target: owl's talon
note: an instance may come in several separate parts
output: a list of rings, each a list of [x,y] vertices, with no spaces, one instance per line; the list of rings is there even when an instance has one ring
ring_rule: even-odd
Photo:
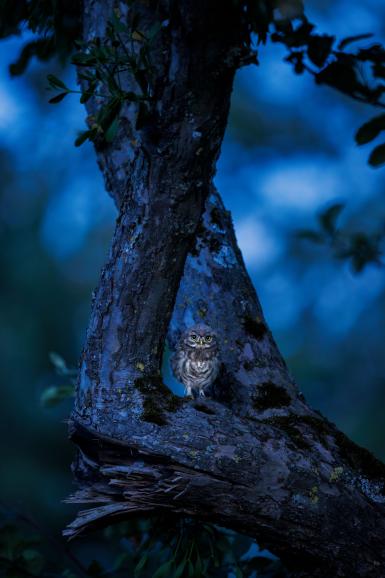
[[[199,392],[199,397],[204,397],[202,398],[206,397],[205,393],[203,389],[202,388]]]

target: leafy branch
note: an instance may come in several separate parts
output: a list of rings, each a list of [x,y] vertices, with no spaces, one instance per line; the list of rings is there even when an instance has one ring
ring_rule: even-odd
[[[65,400],[74,396],[77,376],[77,368],[70,368],[62,357],[57,352],[51,352],[49,355],[51,362],[55,370],[57,375],[65,378],[65,383],[60,385],[53,385],[45,388],[40,397],[40,401],[43,407],[52,407],[57,405]]]
[[[89,129],[80,133],[75,142],[76,147],[88,140],[95,142],[101,139],[108,143],[112,142],[118,132],[120,115],[124,103],[135,103],[138,107],[136,128],[140,128],[141,123],[148,113],[148,107],[152,99],[151,90],[151,82],[152,66],[150,60],[151,47],[162,26],[158,23],[145,33],[139,30],[139,17],[134,13],[130,26],[124,24],[114,12],[111,19],[108,23],[105,36],[101,38],[97,37],[87,42],[77,41],[78,50],[72,57],[71,62],[77,67],[81,90],[69,89],[64,82],[51,74],[47,76],[50,88],[59,92],[48,101],[53,104],[59,103],[69,94],[80,94],[80,102],[85,103],[92,98],[96,98],[97,110],[95,116],[88,117]],[[133,85],[135,90],[127,89],[128,84]],[[127,75],[131,81],[127,83]]]
[[[172,522],[165,516],[149,519],[137,519],[109,526],[93,538],[93,542],[107,544],[111,555],[90,559],[90,543],[85,542],[73,552],[70,546],[41,528],[40,524],[30,517],[3,508],[0,517],[0,576],[7,578],[84,578],[88,577],[109,578],[128,576],[135,578],[192,578],[205,577],[218,578],[232,574],[237,578],[251,578],[256,575],[262,578],[285,578],[289,576],[279,561],[266,552],[260,551],[252,539],[210,524],[203,524],[187,518],[175,518]]]
[[[345,38],[337,44],[334,36],[325,34],[321,35],[314,32],[315,27],[303,15],[293,21],[287,20],[279,20],[274,22],[274,31],[271,35],[271,40],[285,45],[289,52],[285,60],[292,64],[296,73],[301,75],[305,70],[313,75],[317,84],[326,84],[360,102],[381,108],[385,108],[385,103],[383,99],[385,88],[385,49],[380,43],[374,43],[367,47],[355,49],[351,53],[347,50],[354,43],[371,38],[372,34],[362,34]],[[360,145],[371,141],[385,129],[385,114],[381,114],[362,126],[356,134],[356,142]],[[369,164],[373,167],[378,167],[385,164],[385,144],[381,144],[374,149],[369,158]]]
[[[382,246],[385,236],[385,229],[382,233],[369,234],[362,232],[358,232],[350,233],[345,231],[337,226],[338,219],[345,205],[342,203],[337,203],[332,205],[318,215],[318,229],[310,230],[302,230],[297,233],[298,237],[314,243],[321,244],[328,246],[336,258],[342,260],[347,260],[350,262],[354,272],[359,273],[369,264],[382,265],[381,259],[383,251]]]

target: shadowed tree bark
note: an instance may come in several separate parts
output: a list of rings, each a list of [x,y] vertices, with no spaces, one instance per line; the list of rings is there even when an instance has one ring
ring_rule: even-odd
[[[84,0],[84,38],[103,36],[112,9],[117,6],[122,19],[130,19],[134,5],[146,29],[159,19],[164,24],[152,55],[154,67],[152,87],[155,104],[142,127],[135,128],[133,104],[124,108],[120,128],[112,144],[97,144],[97,156],[109,190],[120,211],[109,257],[96,290],[83,354],[76,403],[70,422],[70,435],[80,450],[73,470],[81,488],[70,500],[95,505],[80,514],[65,532],[68,537],[133,514],[162,512],[179,513],[226,526],[252,536],[276,553],[296,576],[382,576],[385,559],[385,466],[338,431],[336,427],[307,405],[287,369],[268,328],[236,242],[232,224],[212,181],[227,120],[234,74],[243,59],[242,20],[236,3],[198,0],[157,3],[157,11],[151,2],[117,3],[99,0]],[[202,401],[178,398],[163,384],[160,372],[166,332],[172,348],[185,327],[200,319],[212,325],[220,335],[223,368],[215,388],[215,398]],[[99,108],[94,98],[87,105],[91,115]]]

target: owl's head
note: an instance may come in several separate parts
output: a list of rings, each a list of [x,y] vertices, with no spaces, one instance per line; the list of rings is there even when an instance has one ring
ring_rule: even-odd
[[[214,331],[208,326],[204,324],[199,324],[194,326],[187,329],[184,335],[184,344],[191,348],[197,348],[204,349],[215,348],[217,345],[217,337]]]

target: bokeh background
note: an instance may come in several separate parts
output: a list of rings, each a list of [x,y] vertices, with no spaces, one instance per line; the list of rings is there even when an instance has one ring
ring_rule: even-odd
[[[385,460],[385,268],[372,264],[356,275],[346,261],[335,260],[328,248],[297,239],[297,230],[314,228],[318,213],[333,202],[347,202],[340,221],[349,231],[383,231],[385,220],[385,169],[373,170],[366,165],[369,151],[355,146],[354,133],[374,112],[326,87],[316,86],[310,76],[296,76],[284,61],[284,48],[270,44],[260,50],[260,67],[246,67],[238,73],[232,100],[231,116],[215,181],[233,215],[238,239],[269,324],[290,368],[310,404],[338,425],[349,436]],[[48,352],[58,352],[72,367],[77,364],[85,334],[92,293],[107,253],[116,215],[112,200],[107,196],[91,144],[76,149],[72,143],[84,125],[85,113],[76,96],[67,97],[60,105],[48,105],[46,74],[54,73],[75,87],[74,72],[57,62],[32,63],[23,77],[11,79],[7,67],[15,60],[25,39],[21,36],[0,43],[0,167],[1,381],[2,385],[0,431],[1,473],[0,477],[2,502],[36,516],[58,530],[70,520],[74,509],[61,502],[73,489],[70,471],[72,448],[66,438],[65,419],[70,410],[70,400],[52,409],[43,408],[39,400],[44,388],[67,380],[55,374]],[[307,14],[321,30],[342,37],[371,31],[380,42],[385,40],[385,4],[377,0],[321,0],[308,3]]]

